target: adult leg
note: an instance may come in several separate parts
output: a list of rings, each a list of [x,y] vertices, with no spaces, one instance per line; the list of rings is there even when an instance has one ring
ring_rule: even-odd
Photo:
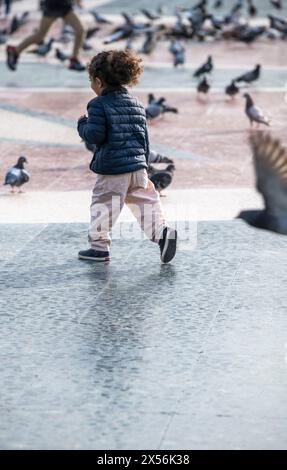
[[[18,55],[24,50],[28,47],[33,44],[39,44],[45,37],[50,28],[56,19],[55,17],[46,17],[44,16],[41,20],[39,27],[39,28],[36,33],[33,34],[29,36],[20,43],[16,48],[16,52]]]
[[[82,24],[79,18],[74,12],[75,11],[71,11],[64,17],[64,21],[74,29],[75,33],[75,38],[73,51],[72,56],[74,59],[78,59],[79,53],[83,43],[84,35],[84,29]]]
[[[5,13],[7,17],[10,13],[11,9],[11,2],[12,4],[11,0],[5,0]]]

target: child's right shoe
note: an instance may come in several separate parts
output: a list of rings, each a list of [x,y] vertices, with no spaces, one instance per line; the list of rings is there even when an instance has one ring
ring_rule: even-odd
[[[159,242],[159,244],[161,255],[161,261],[164,263],[169,263],[174,257],[176,253],[177,245],[177,231],[169,227],[165,227],[163,231],[162,237]]]
[[[7,46],[6,52],[7,58],[6,56],[6,61],[7,65],[10,70],[14,71],[16,70],[19,56],[15,47],[13,46]]]
[[[87,260],[99,262],[103,262],[110,261],[110,259],[109,252],[97,251],[92,248],[87,250],[81,251],[78,254],[78,258],[83,260]]]

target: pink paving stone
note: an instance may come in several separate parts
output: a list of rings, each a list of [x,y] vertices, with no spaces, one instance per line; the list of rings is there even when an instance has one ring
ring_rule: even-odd
[[[248,146],[249,124],[244,112],[244,100],[240,97],[233,103],[227,103],[220,93],[211,94],[209,102],[204,104],[197,101],[194,94],[172,93],[165,94],[169,103],[178,107],[180,111],[179,115],[170,114],[149,125],[151,145],[158,144],[172,150],[164,152],[175,160],[177,170],[172,188],[217,187],[229,187],[252,186],[254,178],[250,151]],[[0,147],[2,164],[0,174],[2,180],[7,167],[11,165],[19,154],[27,155],[30,162],[29,167],[32,177],[29,190],[47,189],[52,190],[82,190],[91,188],[94,180],[94,175],[89,172],[88,166],[91,156],[83,147],[51,147],[43,145],[25,145],[3,142]],[[70,91],[61,93],[45,92],[21,92],[5,97],[0,94],[0,99],[8,103],[76,120],[90,97],[90,93],[74,93]],[[286,122],[287,108],[282,93],[257,92],[252,93],[257,104],[264,109],[273,120],[272,132],[286,142]],[[193,159],[177,158],[177,149],[184,152]],[[135,94],[145,102],[146,93],[137,91]]]

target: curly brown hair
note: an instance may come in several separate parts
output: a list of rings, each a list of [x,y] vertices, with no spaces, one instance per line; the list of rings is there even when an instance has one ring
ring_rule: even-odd
[[[104,51],[99,53],[93,58],[88,67],[88,71],[91,79],[99,78],[107,85],[112,87],[123,86],[132,86],[137,84],[144,68],[142,63],[142,59],[138,57],[134,51],[130,50],[110,50],[108,51]]]

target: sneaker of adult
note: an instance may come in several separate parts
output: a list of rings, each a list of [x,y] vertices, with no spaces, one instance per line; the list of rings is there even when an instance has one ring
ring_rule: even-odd
[[[109,252],[98,251],[91,248],[91,249],[80,251],[78,254],[78,258],[82,260],[88,260],[98,262],[103,262],[110,261],[110,259]]]
[[[16,48],[13,46],[7,46],[6,52],[7,56],[6,62],[9,69],[16,72],[19,55],[17,52]]]
[[[163,231],[162,237],[159,242],[159,244],[161,255],[161,261],[164,263],[169,263],[174,257],[176,253],[177,245],[177,231],[169,227],[166,227]]]
[[[82,64],[79,60],[75,58],[71,58],[70,61],[69,69],[71,70],[80,71],[84,71],[86,70],[86,66]]]

